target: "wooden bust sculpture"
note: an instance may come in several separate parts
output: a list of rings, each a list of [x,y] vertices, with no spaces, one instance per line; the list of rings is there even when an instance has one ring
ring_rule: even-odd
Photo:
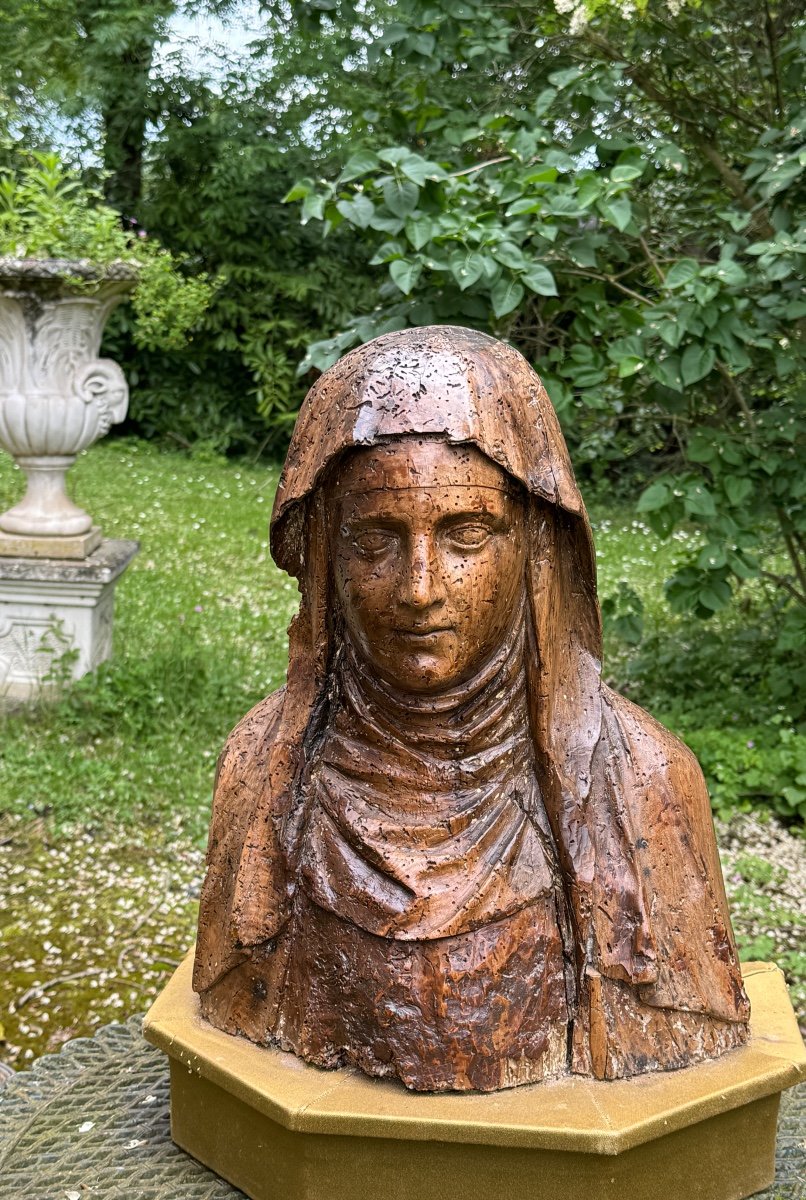
[[[287,685],[253,709],[232,734],[220,759],[193,979],[204,1017],[222,1030],[294,1052],[322,1068],[350,1064],[421,1090],[492,1090],[572,1072],[608,1079],[695,1063],[746,1041],[748,1008],[735,952],[704,781],[692,753],[644,712],[601,681],[601,638],[590,527],[554,412],[536,374],[516,351],[485,335],[451,326],[388,334],[346,356],[318,380],[299,414],[271,519],[273,556],[301,584],[301,609],[291,628]]]

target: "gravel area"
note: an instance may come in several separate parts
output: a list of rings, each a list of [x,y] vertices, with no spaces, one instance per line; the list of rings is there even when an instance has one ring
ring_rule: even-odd
[[[717,834],[734,929],[742,958],[775,961],[784,971],[802,1028],[806,1030],[806,838],[802,832],[792,833],[775,819],[749,813],[736,815],[729,823],[717,822]]]
[[[57,832],[45,822],[7,816],[0,819],[0,1061],[18,1070],[71,1038],[91,1034],[101,1026],[147,1007],[194,940],[198,892],[204,869],[204,854],[176,829],[142,831],[126,825],[116,833],[84,826],[62,827]],[[774,960],[785,970],[802,1022],[806,1016],[806,841],[773,820],[745,813],[718,827],[726,882],[742,958]]]

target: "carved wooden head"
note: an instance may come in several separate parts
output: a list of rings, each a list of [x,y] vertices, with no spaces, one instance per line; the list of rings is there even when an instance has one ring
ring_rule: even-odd
[[[339,609],[354,646],[368,667],[401,691],[430,693],[462,684],[498,649],[522,601],[524,585],[525,504],[516,483],[472,445],[451,445],[439,439],[407,436],[349,454],[328,486],[329,548]]]

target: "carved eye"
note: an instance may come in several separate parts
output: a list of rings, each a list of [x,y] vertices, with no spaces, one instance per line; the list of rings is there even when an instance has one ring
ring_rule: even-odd
[[[370,529],[356,533],[353,539],[354,544],[360,553],[368,557],[376,557],[388,551],[393,545],[395,538],[392,532],[379,529]]]
[[[465,550],[479,549],[486,544],[491,534],[490,528],[482,524],[466,524],[451,528],[448,533],[448,539],[456,546]]]

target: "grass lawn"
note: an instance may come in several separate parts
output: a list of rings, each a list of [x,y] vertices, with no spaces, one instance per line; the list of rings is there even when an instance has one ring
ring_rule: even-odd
[[[115,659],[71,690],[59,704],[5,718],[0,761],[0,802],[3,808],[62,821],[120,820],[148,827],[182,830],[197,842],[205,835],[214,762],[228,731],[248,708],[282,681],[285,671],[286,629],[297,603],[297,585],[274,567],[267,550],[268,523],[278,470],[192,460],[133,441],[108,440],[80,458],[71,476],[75,497],[100,522],[107,537],[137,538],[141,549],[116,592]],[[5,506],[20,483],[4,455],[0,459],[0,504]]]
[[[108,439],[81,457],[70,475],[75,495],[111,537],[137,538],[142,548],[116,592],[115,657],[94,676],[86,677],[52,704],[0,718],[0,868],[0,980],[0,1044],[4,1019],[13,1061],[58,1044],[62,1031],[82,1032],[100,1020],[141,1007],[191,939],[215,759],[228,732],[249,707],[283,681],[286,661],[286,629],[297,604],[296,584],[276,569],[267,550],[268,523],[278,468],[188,456],[129,439]],[[604,657],[607,677],[688,739],[702,759],[721,811],[740,797],[749,771],[770,778],[761,758],[769,722],[748,703],[744,675],[753,666],[744,642],[749,617],[739,608],[720,619],[704,642],[701,623],[668,615],[661,584],[690,547],[684,538],[663,543],[621,508],[593,503],[591,507],[599,555],[600,596],[614,595],[624,580],[642,602],[645,640],[639,654],[610,630]],[[787,865],[769,875],[738,848],[729,862],[746,920],[747,953],[785,954],[790,978],[803,986],[806,958],[797,946],[798,926],[785,917]],[[0,512],[20,494],[23,477],[0,455]],[[149,960],[144,944],[160,943]],[[55,978],[57,984],[43,992],[36,987]]]

